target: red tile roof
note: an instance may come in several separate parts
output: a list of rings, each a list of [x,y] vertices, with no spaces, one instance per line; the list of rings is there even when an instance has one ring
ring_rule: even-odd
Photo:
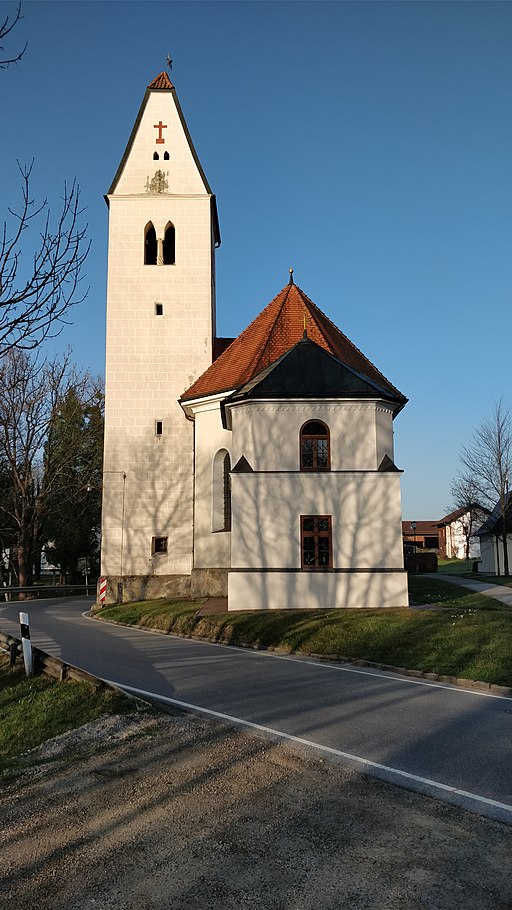
[[[405,403],[406,399],[304,293],[296,284],[288,284],[280,292],[256,318],[228,347],[182,396],[182,401],[198,398],[237,388],[251,379],[285,353],[303,337],[305,318],[307,336],[346,365],[383,386]]]
[[[173,89],[174,87],[171,82],[166,72],[164,71],[159,74],[148,86],[148,89]]]
[[[402,521],[402,531],[403,535],[419,537],[420,536],[430,536],[437,537],[439,533],[437,523],[430,521],[420,520],[416,522],[416,528],[413,532],[410,521]]]

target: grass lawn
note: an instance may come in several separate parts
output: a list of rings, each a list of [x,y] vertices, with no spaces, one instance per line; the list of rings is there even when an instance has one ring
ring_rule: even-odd
[[[95,616],[104,620],[135,624],[184,635],[192,635],[224,643],[257,647],[272,647],[283,650],[334,656],[346,659],[362,659],[394,666],[512,686],[512,612],[497,602],[436,579],[436,586],[428,588],[431,579],[412,578],[413,595],[417,601],[440,604],[448,610],[337,610],[305,611],[295,610],[240,613],[234,612],[218,616],[196,617],[199,603],[163,600],[105,607]]]
[[[106,714],[125,713],[131,709],[130,702],[121,695],[109,689],[94,690],[85,683],[66,682],[60,683],[44,675],[26,678],[22,662],[18,662],[14,670],[10,671],[7,656],[0,653],[0,779],[11,774],[17,765],[17,760],[20,755],[53,737]]]

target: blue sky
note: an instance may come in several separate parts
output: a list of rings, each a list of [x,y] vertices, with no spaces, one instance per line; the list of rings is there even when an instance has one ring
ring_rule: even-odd
[[[29,40],[23,61],[1,72],[0,214],[19,200],[16,160],[35,161],[33,187],[36,197],[47,195],[55,210],[64,179],[79,178],[92,246],[84,277],[90,293],[53,347],[72,346],[76,363],[101,374],[104,367],[107,209],[103,199],[118,166],[147,84],[164,68],[168,50],[174,59],[172,77],[201,161],[218,202],[222,241],[218,256],[218,332],[236,336],[287,282],[289,266],[294,266],[296,282],[411,401],[395,422],[396,462],[403,470],[403,512],[406,519],[437,519],[451,507],[450,482],[458,469],[458,451],[479,421],[490,414],[497,398],[512,406],[510,352],[512,269],[512,4],[488,2],[93,2],[23,2],[22,20],[5,44],[10,53]],[[16,3],[0,1],[0,17],[15,14]]]

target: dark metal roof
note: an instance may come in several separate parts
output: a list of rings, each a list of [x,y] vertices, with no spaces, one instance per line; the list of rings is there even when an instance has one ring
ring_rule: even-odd
[[[401,396],[392,394],[389,389],[349,367],[316,343],[305,337],[268,367],[255,376],[226,399],[226,404],[244,399],[255,398],[261,399],[278,398],[360,398],[373,399],[377,398],[389,401],[397,406],[402,406],[404,401]]]
[[[475,533],[476,536],[483,536],[487,534],[498,534],[502,533],[502,514],[500,501],[495,506],[487,519]],[[512,490],[505,498],[506,530],[507,534],[512,531]]]

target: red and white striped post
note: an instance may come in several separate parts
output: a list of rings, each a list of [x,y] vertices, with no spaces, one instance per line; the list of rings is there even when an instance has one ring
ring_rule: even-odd
[[[29,619],[28,614],[24,612],[19,612],[19,619],[21,630],[22,645],[26,677],[33,675],[33,661],[32,648],[30,638]]]
[[[107,578],[100,578],[99,583],[99,599],[102,606],[104,606],[106,597],[107,585]]]

